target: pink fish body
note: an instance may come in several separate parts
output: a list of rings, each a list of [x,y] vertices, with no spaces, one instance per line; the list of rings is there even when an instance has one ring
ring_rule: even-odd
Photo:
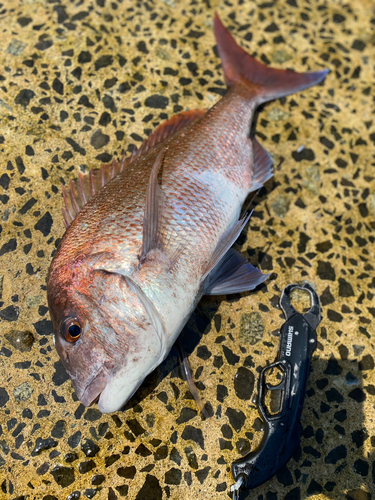
[[[203,293],[226,294],[251,290],[267,278],[231,247],[249,218],[238,220],[244,202],[249,193],[258,189],[272,175],[269,155],[249,134],[254,110],[260,103],[304,89],[323,80],[327,71],[302,74],[269,68],[259,63],[238,46],[216,15],[215,33],[228,87],[228,93],[209,110],[184,113],[162,124],[133,158],[95,172],[71,185],[70,194],[64,193],[66,207],[64,215],[68,227],[50,267],[47,290],[50,312],[54,327],[56,347],[80,400],[87,406],[97,400],[101,412],[112,412],[121,408],[137,389],[147,375],[164,360]]]

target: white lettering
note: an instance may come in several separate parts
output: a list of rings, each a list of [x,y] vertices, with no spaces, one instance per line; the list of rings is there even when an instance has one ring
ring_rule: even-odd
[[[288,328],[288,332],[286,346],[286,353],[285,351],[286,356],[291,356],[291,352],[293,340],[293,331],[294,327],[293,326],[289,326]]]

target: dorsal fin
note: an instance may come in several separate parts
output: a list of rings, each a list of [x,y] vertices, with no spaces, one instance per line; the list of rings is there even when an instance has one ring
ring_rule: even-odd
[[[77,215],[94,195],[108,182],[124,169],[132,160],[132,156],[125,158],[124,154],[120,162],[113,160],[111,164],[103,164],[100,169],[92,169],[89,174],[85,175],[79,173],[78,179],[74,181],[70,181],[69,190],[64,185],[62,188],[62,192],[65,206],[62,210],[65,226],[68,228]]]
[[[68,190],[64,185],[62,191],[65,206],[62,210],[66,230],[79,213],[92,197],[106,184],[122,171],[131,163],[144,154],[155,145],[161,142],[171,135],[201,118],[206,112],[206,110],[191,110],[175,115],[158,126],[152,134],[144,141],[139,149],[135,148],[130,156],[126,157],[124,155],[120,161],[113,160],[111,164],[103,164],[100,169],[92,169],[89,174],[85,175],[81,173],[76,181],[71,180]]]

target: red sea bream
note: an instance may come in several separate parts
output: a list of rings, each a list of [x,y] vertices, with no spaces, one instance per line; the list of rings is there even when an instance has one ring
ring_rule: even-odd
[[[121,408],[138,388],[147,375],[165,359],[188,318],[204,294],[227,294],[252,290],[267,278],[231,247],[249,218],[239,219],[243,203],[248,195],[263,185],[272,176],[270,156],[254,138],[249,138],[254,111],[260,104],[304,89],[321,82],[327,74],[326,70],[308,73],[278,70],[264,66],[240,48],[216,15],[214,24],[215,34],[228,89],[227,94],[209,110],[189,111],[176,116],[161,125],[132,157],[94,171],[70,185],[70,191],[63,190],[65,202],[64,217],[67,229],[50,267],[47,292],[50,312],[54,328],[56,348],[71,379],[78,398],[87,406],[98,400],[99,411],[112,412]]]

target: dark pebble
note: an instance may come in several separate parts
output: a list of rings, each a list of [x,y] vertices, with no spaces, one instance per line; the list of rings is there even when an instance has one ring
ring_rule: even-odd
[[[325,306],[330,304],[334,302],[335,300],[332,294],[331,294],[329,286],[325,288],[325,289],[320,297],[322,305]]]
[[[325,483],[324,488],[325,490],[329,492],[333,491],[334,487],[335,489],[336,483],[332,481],[329,481]]]
[[[232,439],[233,435],[233,431],[231,427],[227,424],[223,424],[225,425],[222,425],[221,430],[223,437],[227,439]]]
[[[36,439],[36,443],[31,455],[35,456],[39,454],[43,451],[57,446],[58,442],[55,440],[51,438],[43,439],[39,437],[39,438]]]
[[[100,56],[95,62],[95,70],[100,70],[98,69],[104,68],[112,64],[113,62],[113,56],[111,55],[102,55],[104,56]]]
[[[347,457],[347,450],[345,446],[344,445],[340,445],[331,450],[325,458],[325,463],[330,464],[335,464],[340,460]]]
[[[93,485],[97,486],[101,484],[105,481],[105,476],[103,475],[96,475],[92,477],[92,481],[91,481]]]
[[[131,419],[126,421],[127,424],[130,429],[135,436],[138,436],[144,433],[145,431],[145,430],[140,424],[137,419]]]
[[[84,419],[88,421],[95,421],[100,419],[102,415],[102,414],[98,409],[94,408],[89,408],[86,412],[84,416]]]
[[[340,403],[344,401],[344,399],[342,395],[334,388],[331,388],[331,389],[325,392],[327,399],[327,400],[329,403],[334,402]]]
[[[242,428],[246,420],[246,417],[244,413],[240,410],[236,410],[231,408],[227,408],[226,413],[226,415],[229,419],[231,425],[237,433],[238,432],[242,429]]]
[[[95,468],[96,466],[95,462],[92,460],[88,461],[82,462],[79,464],[79,471],[81,474],[85,474],[89,472]]]
[[[372,355],[368,354],[367,354],[360,360],[359,364],[359,368],[361,371],[368,370],[373,370],[374,368],[374,359]]]
[[[64,86],[62,82],[56,77],[53,81],[52,86],[53,90],[59,94],[62,95],[64,94]]]
[[[203,450],[204,448],[204,440],[202,430],[189,425],[187,425],[184,430],[181,436],[183,440],[192,440],[198,444]]]
[[[301,494],[300,487],[297,487],[288,492],[284,498],[284,500],[300,500],[301,498]]]
[[[243,400],[248,400],[251,398],[254,388],[254,381],[255,379],[253,373],[245,367],[240,367],[237,372],[234,378],[234,387],[237,397]]]
[[[0,249],[0,256],[13,251],[17,248],[17,241],[15,238],[11,238],[10,240],[2,245]]]
[[[196,455],[194,452],[192,447],[190,446],[186,447],[185,446],[184,452],[185,450],[186,457],[188,461],[190,467],[194,469],[198,469],[198,463]]]
[[[42,320],[34,323],[33,324],[33,325],[36,331],[39,335],[51,335],[53,332],[53,328],[52,321],[45,319]]]
[[[199,346],[197,350],[197,356],[201,359],[205,361],[209,359],[211,357],[211,353],[206,346],[202,345],[203,346]]]
[[[94,497],[97,494],[98,490],[90,488],[84,491],[85,496],[90,499]]]
[[[147,474],[145,481],[143,485],[136,496],[135,500],[162,500],[163,496],[163,492],[158,480],[154,475]]]
[[[154,454],[154,460],[156,461],[165,459],[168,455],[168,446],[164,445],[164,446],[159,447]]]
[[[177,418],[176,423],[179,424],[184,423],[190,420],[196,416],[197,416],[198,412],[196,410],[189,408],[185,407],[183,408],[182,408],[180,416]]]
[[[347,410],[345,409],[338,411],[334,414],[334,418],[340,422],[342,423],[343,422],[347,419]]]
[[[41,232],[45,237],[49,235],[50,233],[53,222],[52,216],[51,216],[50,212],[47,211],[38,221],[34,226],[34,230],[35,229]]]
[[[365,477],[368,475],[369,471],[369,463],[361,459],[357,459],[354,464],[353,468],[356,474],[358,474],[363,477]]]
[[[220,367],[224,364],[222,356],[216,356],[215,354],[213,362],[213,366],[216,368],[222,368]]]
[[[119,460],[120,456],[119,454],[114,454],[110,456],[105,458],[105,466],[106,468],[110,466],[118,460]]]
[[[80,403],[75,412],[74,415],[77,420],[81,418],[86,409],[86,407],[81,403]]]
[[[90,53],[86,51],[81,51],[81,52],[78,57],[78,62],[81,64],[87,63],[91,61],[92,58]]]
[[[342,371],[342,367],[338,364],[338,362],[335,358],[331,357],[328,361],[327,367],[326,368],[323,373],[329,375],[340,375]]]
[[[0,407],[2,407],[6,405],[6,404],[9,400],[9,396],[5,388],[1,387],[0,388]]]
[[[78,431],[72,435],[68,438],[68,445],[72,448],[76,448],[78,445],[81,439],[82,434],[81,431]]]
[[[43,464],[39,466],[36,470],[36,473],[39,475],[43,475],[48,472],[50,465],[48,462],[44,462]]]
[[[117,474],[121,477],[128,479],[133,479],[136,473],[136,469],[134,466],[131,466],[127,467],[121,467],[117,470]]]
[[[199,470],[195,472],[195,475],[200,483],[201,484],[203,484],[208,475],[211,468],[212,467],[208,466],[203,469]]]
[[[349,392],[348,396],[356,401],[356,402],[361,403],[365,401],[367,397],[365,392],[360,388],[357,388]]]
[[[165,474],[165,482],[166,484],[179,485],[181,482],[182,477],[182,473],[180,469],[174,468],[169,469]]]
[[[60,466],[56,466],[51,472],[51,473],[57,484],[63,488],[67,487],[68,486],[73,483],[75,479],[74,470],[75,469],[71,468]]]
[[[77,460],[78,459],[78,455],[74,452],[72,453],[67,453],[64,458],[66,462],[71,463]]]
[[[66,500],[78,500],[80,498],[81,494],[79,491],[75,491],[73,492],[69,495],[67,496]]]
[[[334,281],[336,277],[334,268],[332,266],[329,262],[323,261],[318,261],[318,265],[317,272],[318,276],[323,280],[327,280]]]
[[[152,454],[150,450],[143,444],[140,444],[135,451],[135,453],[141,456],[146,457]]]
[[[0,319],[7,321],[12,322],[17,320],[19,315],[19,308],[13,305],[11,305],[1,310],[0,311]]]
[[[175,447],[171,450],[170,457],[170,459],[176,463],[177,465],[181,465],[182,458],[181,456]]]
[[[96,149],[100,149],[107,145],[108,144],[110,139],[109,135],[103,134],[100,128],[92,134],[90,141],[90,144]]]
[[[116,486],[115,488],[122,497],[126,497],[128,494],[129,486],[125,484],[124,485]]]
[[[32,18],[26,17],[21,17],[17,19],[17,22],[21,25],[19,26],[24,27],[26,26],[32,22]]]
[[[236,442],[236,448],[238,453],[243,456],[249,453],[251,448],[248,440],[241,438]]]
[[[343,318],[343,316],[339,313],[338,312],[331,309],[328,309],[327,314],[328,318],[330,321],[339,323],[342,322]]]
[[[338,283],[339,281],[339,296],[344,297],[349,297],[354,296],[354,292],[351,284],[347,282],[344,278],[339,278]]]
[[[240,360],[240,357],[238,355],[234,354],[232,350],[226,346],[224,344],[222,347],[224,355],[228,363],[233,366],[234,365]]]
[[[231,450],[233,449],[233,445],[232,445],[231,441],[221,438],[219,438],[219,444],[220,450],[224,450],[226,449]]]
[[[359,448],[361,447],[368,437],[368,433],[367,433],[366,429],[362,429],[352,432],[352,440],[355,445]]]
[[[82,451],[84,452],[87,457],[93,457],[98,453],[100,449],[98,445],[93,442],[92,440],[86,439],[85,441],[81,446]]]
[[[26,108],[29,104],[31,99],[35,98],[35,94],[32,90],[28,89],[24,89],[19,92],[15,98],[15,104],[20,105]]]
[[[169,102],[169,98],[161,95],[155,94],[156,95],[149,96],[145,101],[145,105],[150,108],[158,109],[162,109],[166,108]]]
[[[308,148],[304,148],[301,152],[295,151],[292,152],[292,157],[297,161],[305,160],[310,161],[314,161],[315,157],[315,156],[314,152],[310,149]]]

